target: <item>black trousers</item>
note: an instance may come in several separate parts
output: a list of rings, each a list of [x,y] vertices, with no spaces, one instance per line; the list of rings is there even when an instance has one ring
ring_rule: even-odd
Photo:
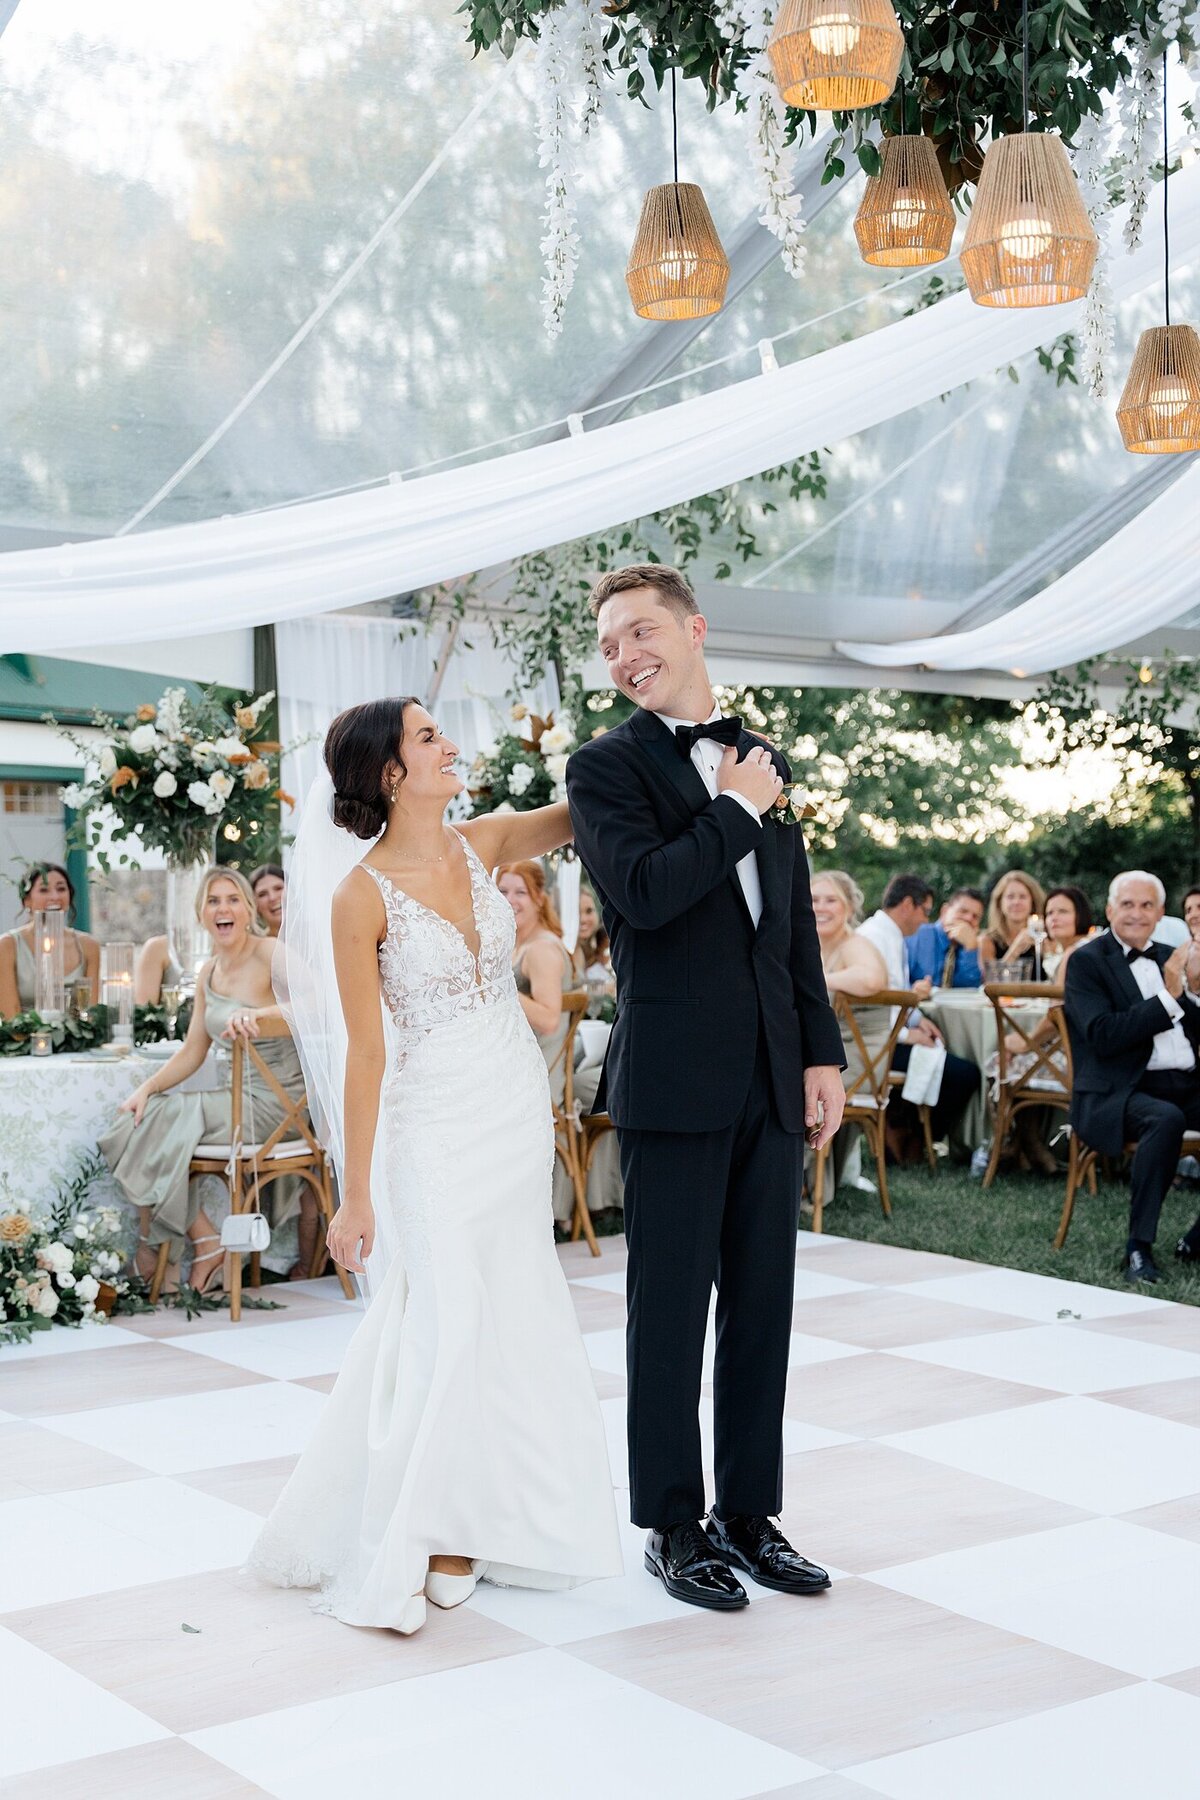
[[[972,1097],[980,1091],[981,1079],[979,1067],[969,1060],[947,1053],[938,1101],[931,1114],[931,1127],[935,1141],[946,1136],[958,1121]],[[913,1045],[898,1044],[893,1055],[892,1069],[903,1072],[908,1069]],[[889,1116],[896,1110],[906,1109],[908,1105],[898,1093],[889,1102]]]
[[[722,1514],[778,1514],[782,1505],[782,1430],[803,1162],[803,1137],[783,1131],[775,1111],[765,1050],[760,1042],[754,1078],[740,1117],[727,1129],[692,1134],[628,1130],[619,1132],[628,1248],[628,1430],[633,1523],[660,1529],[700,1517],[706,1511],[698,1414],[708,1307],[714,1283],[717,1289],[714,1400],[716,1509]]]
[[[1125,1136],[1138,1142],[1131,1173],[1130,1241],[1153,1244],[1162,1204],[1175,1176],[1185,1130],[1200,1130],[1200,1071],[1147,1071],[1126,1103],[1124,1118]]]

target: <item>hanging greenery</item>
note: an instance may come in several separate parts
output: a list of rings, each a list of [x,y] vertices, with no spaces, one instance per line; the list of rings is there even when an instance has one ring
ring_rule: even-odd
[[[1021,120],[1020,0],[980,0],[976,7],[956,0],[893,0],[906,40],[907,126],[933,138],[951,192],[977,178],[987,137],[1017,129]],[[1143,46],[1150,59],[1161,55],[1165,40],[1178,37],[1186,53],[1194,48],[1194,24],[1181,26],[1179,0],[1032,0],[1030,7],[1030,89],[1034,128],[1056,129],[1070,145],[1085,118],[1101,116],[1107,100],[1129,81]],[[759,50],[755,19],[761,8],[736,7],[714,0],[595,0],[605,19],[600,53],[604,75],[622,84],[629,98],[644,103],[648,78],[660,89],[671,67],[703,86],[708,108],[732,99],[739,110],[747,105],[745,77]],[[551,15],[561,12],[567,0],[463,0],[469,40],[477,52],[496,49],[511,57],[522,38],[537,40]],[[902,130],[899,89],[877,107],[833,116],[836,133],[827,151],[827,175],[841,174],[847,136],[867,174],[877,173],[878,153],[863,132],[870,121],[889,135]],[[787,108],[788,140],[805,130],[816,133],[816,114]]]

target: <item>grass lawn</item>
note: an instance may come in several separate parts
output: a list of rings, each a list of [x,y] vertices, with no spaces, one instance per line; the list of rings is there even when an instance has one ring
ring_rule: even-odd
[[[1017,1174],[999,1176],[988,1191],[963,1170],[943,1162],[936,1177],[925,1166],[888,1170],[893,1212],[891,1220],[883,1217],[877,1196],[851,1188],[840,1188],[834,1202],[826,1204],[824,1225],[831,1234],[894,1244],[1111,1288],[1124,1288],[1120,1267],[1127,1232],[1128,1189],[1124,1181],[1101,1182],[1097,1198],[1084,1191],[1077,1198],[1069,1235],[1062,1252],[1052,1248],[1064,1194],[1064,1179]],[[1172,1189],[1165,1200],[1156,1241],[1156,1259],[1164,1279],[1157,1285],[1140,1290],[1157,1298],[1200,1305],[1200,1265],[1179,1265],[1174,1256],[1174,1244],[1200,1213],[1200,1191]]]

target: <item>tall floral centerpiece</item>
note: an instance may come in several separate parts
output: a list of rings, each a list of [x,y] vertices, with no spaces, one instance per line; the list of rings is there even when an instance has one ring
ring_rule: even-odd
[[[193,910],[202,869],[214,860],[218,829],[232,843],[266,829],[275,803],[293,804],[278,784],[280,744],[259,737],[259,722],[274,696],[269,692],[245,704],[232,703],[211,687],[193,699],[184,688],[170,688],[156,705],[148,702],[122,722],[97,712],[93,721],[107,736],[99,750],[64,732],[93,769],[85,783],[64,790],[64,802],[84,817],[85,840],[103,869],[112,865],[107,843],[155,848],[167,861],[167,921],[170,949],[185,988],[193,986],[203,952],[201,934]],[[115,860],[128,863],[135,857],[126,851]]]
[[[575,743],[574,724],[566,712],[542,718],[519,701],[511,707],[509,728],[500,735],[495,744],[475,757],[468,780],[473,814],[531,810],[565,798],[566,765]]]

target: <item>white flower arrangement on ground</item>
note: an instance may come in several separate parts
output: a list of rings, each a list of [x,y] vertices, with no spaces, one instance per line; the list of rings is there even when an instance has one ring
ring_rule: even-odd
[[[573,722],[565,712],[542,719],[519,702],[511,709],[510,726],[491,748],[476,757],[470,773],[469,785],[474,815],[496,811],[529,811],[565,797],[565,776],[568,757],[576,742]]]
[[[64,790],[64,802],[82,815],[116,814],[118,842],[136,839],[181,864],[206,860],[217,823],[226,812],[236,821],[226,828],[231,839],[267,825],[274,803],[293,803],[278,785],[280,745],[259,736],[260,722],[275,695],[267,693],[244,705],[230,705],[212,688],[193,698],[182,688],[171,688],[157,705],[146,703],[123,723],[98,712],[94,723],[111,735],[98,753],[66,730],[62,733],[93,768],[88,780]],[[93,847],[98,843],[103,822],[95,815],[89,822]]]
[[[0,1342],[30,1342],[34,1333],[58,1325],[78,1326],[86,1322],[103,1323],[109,1311],[143,1310],[142,1303],[131,1295],[130,1281],[121,1274],[127,1217],[119,1207],[84,1205],[83,1195],[94,1170],[85,1168],[44,1219],[34,1219],[29,1199],[12,1194],[4,1178],[0,1176]]]

